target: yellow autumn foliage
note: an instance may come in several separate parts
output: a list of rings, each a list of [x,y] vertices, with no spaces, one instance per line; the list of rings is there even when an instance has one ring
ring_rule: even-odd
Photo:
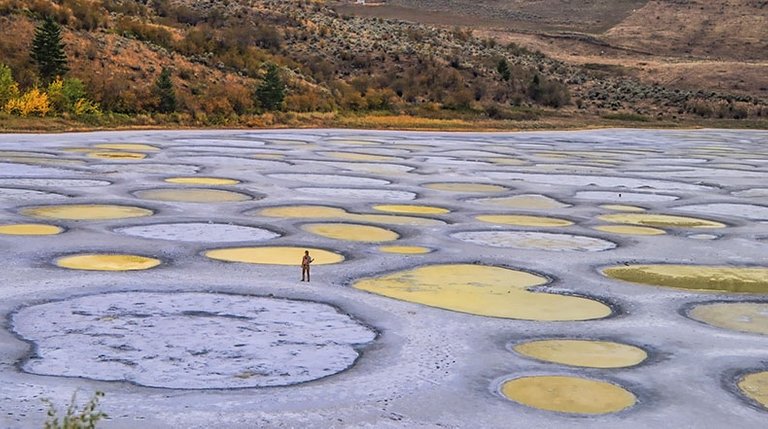
[[[25,117],[30,115],[34,115],[42,117],[46,115],[50,109],[50,102],[47,94],[34,87],[19,97],[9,100],[4,109],[6,113],[19,115]]]

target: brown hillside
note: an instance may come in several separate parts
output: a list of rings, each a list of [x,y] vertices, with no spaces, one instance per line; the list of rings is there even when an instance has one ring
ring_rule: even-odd
[[[640,49],[660,55],[673,56],[691,56],[708,59],[722,59],[742,61],[763,60],[768,59],[768,0],[733,0],[721,1],[699,0],[651,0],[648,4],[636,11],[604,34],[604,39],[610,43]]]

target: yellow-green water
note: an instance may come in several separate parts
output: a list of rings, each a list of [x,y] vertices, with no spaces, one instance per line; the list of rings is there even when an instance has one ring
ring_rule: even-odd
[[[151,216],[153,210],[130,206],[91,204],[83,204],[81,205],[56,205],[29,207],[25,208],[20,211],[23,215],[37,218],[69,220],[105,220]]]
[[[447,264],[445,265],[429,265],[371,278],[360,279],[353,284],[355,288],[396,299],[454,311],[479,315],[504,318],[552,321],[597,319],[609,316],[612,312],[609,307],[597,301],[579,297],[528,291],[529,288],[546,284],[549,280],[540,276],[521,271],[499,267],[467,264]]]
[[[80,254],[59,258],[56,262],[57,266],[64,268],[79,270],[100,271],[125,271],[144,270],[155,267],[161,263],[159,260],[152,258],[135,255],[123,254]]]
[[[445,214],[450,212],[450,210],[439,207],[419,205],[397,205],[384,204],[380,205],[374,205],[373,209],[380,211],[395,213],[416,214]]]
[[[373,226],[341,223],[315,223],[302,225],[302,229],[308,232],[328,238],[347,241],[368,242],[381,242],[392,241],[398,239],[399,235],[393,231],[386,229]]]
[[[573,225],[573,222],[563,219],[548,217],[524,215],[480,215],[475,218],[484,222],[499,224],[521,226],[544,227],[561,227]]]
[[[738,267],[716,266],[659,264],[657,265],[638,265],[616,266],[603,269],[602,273],[607,277],[635,283],[701,291],[711,291],[735,293],[768,293],[768,268],[762,267]]]
[[[719,303],[701,304],[694,307],[688,312],[688,316],[695,320],[720,328],[741,332],[754,333],[764,335],[768,335],[768,303],[746,302],[723,302]]]
[[[551,339],[547,340],[540,340],[523,343],[514,346],[515,351],[526,356],[541,360],[560,364],[583,367],[598,368],[619,368],[637,365],[647,358],[647,353],[639,348],[624,344],[605,341],[570,339]]]
[[[607,222],[645,226],[658,227],[695,228],[722,228],[727,226],[719,222],[703,219],[691,217],[658,214],[636,213],[619,213],[615,214],[602,215],[597,218]]]
[[[268,246],[264,247],[247,247],[218,249],[205,252],[205,256],[212,259],[223,261],[256,264],[279,265],[291,265],[300,266],[305,250],[309,251],[311,256],[314,260],[312,265],[320,265],[335,264],[341,262],[345,259],[343,255],[328,250],[306,247],[274,246]]]
[[[616,385],[606,382],[586,378],[570,376],[530,376],[510,380],[504,383],[501,388],[501,393],[508,399],[533,408],[564,413],[595,415],[614,413],[629,408],[637,402],[636,397],[630,392]]]
[[[610,233],[625,235],[662,235],[667,233],[664,230],[656,228],[630,225],[600,225],[593,228],[597,230]]]
[[[0,235],[23,235],[27,236],[50,235],[55,235],[63,232],[63,228],[54,225],[38,224],[6,224],[4,225],[0,225]]]

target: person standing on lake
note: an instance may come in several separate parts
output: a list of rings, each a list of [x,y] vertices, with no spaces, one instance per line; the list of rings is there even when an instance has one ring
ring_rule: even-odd
[[[305,275],[307,283],[310,281],[310,265],[314,260],[309,254],[309,250],[305,250],[304,256],[303,256],[301,264],[302,268],[302,280],[300,281],[305,281]]]

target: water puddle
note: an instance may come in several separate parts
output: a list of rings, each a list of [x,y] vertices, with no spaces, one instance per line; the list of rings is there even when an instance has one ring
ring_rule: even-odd
[[[58,226],[42,224],[0,224],[0,235],[20,235],[27,236],[50,235],[55,235],[64,231],[64,229]]]
[[[612,383],[579,377],[567,376],[528,376],[507,381],[501,385],[501,393],[507,398],[515,402],[531,407],[544,410],[565,413],[595,415],[614,413],[632,407],[637,401],[636,397],[628,391]]]
[[[445,222],[435,219],[407,216],[351,213],[341,208],[326,206],[300,205],[298,206],[285,206],[265,208],[255,213],[261,216],[280,218],[311,219],[335,219],[396,225],[432,226],[445,224]],[[252,211],[246,214],[255,214]]]
[[[67,220],[107,220],[150,216],[155,213],[151,210],[139,207],[115,205],[91,204],[83,204],[79,205],[57,205],[28,207],[19,211],[23,215],[37,218]]]
[[[647,210],[641,207],[629,205],[615,204],[605,204],[598,207],[608,210],[627,212],[644,212]]]
[[[570,207],[570,204],[565,204],[544,195],[530,194],[509,197],[495,198],[481,198],[466,200],[470,203],[477,203],[508,208],[536,210],[554,209]]]
[[[550,217],[523,215],[480,215],[475,218],[483,222],[506,225],[537,227],[561,227],[573,225],[574,223],[568,220]]]
[[[599,231],[623,235],[662,235],[667,233],[664,230],[656,228],[630,225],[601,225],[592,228]]]
[[[397,239],[401,236],[393,231],[383,228],[365,225],[338,223],[318,223],[314,224],[308,224],[302,225],[302,229],[313,234],[329,238],[338,240],[362,242],[381,242],[392,241]]]
[[[403,254],[411,255],[420,254],[425,254],[429,253],[433,250],[427,247],[417,246],[381,246],[377,248],[379,251],[384,253]]]
[[[160,149],[158,147],[146,144],[124,143],[106,143],[102,144],[97,144],[92,147],[100,149],[114,150],[125,151],[139,151],[137,152],[146,151],[159,151]]]
[[[125,254],[78,254],[57,259],[55,263],[59,267],[77,270],[102,271],[125,271],[146,270],[160,265],[161,261],[157,259],[142,256]]]
[[[467,231],[451,234],[451,237],[462,241],[485,246],[531,250],[560,251],[577,251],[592,252],[608,250],[616,247],[616,243],[597,238],[568,234],[561,234],[538,232],[512,231]]]
[[[153,189],[137,191],[132,194],[139,198],[149,200],[173,202],[205,203],[220,202],[238,202],[252,200],[252,196],[238,192],[223,190],[198,188],[200,189],[181,189],[161,188],[159,189]]]
[[[470,193],[489,193],[504,192],[508,190],[506,187],[499,185],[475,183],[429,183],[422,186],[429,189],[449,192]]]
[[[283,180],[290,180],[321,185],[335,185],[358,186],[372,186],[387,185],[391,183],[387,180],[364,177],[326,174],[313,174],[291,173],[278,173],[274,174],[269,174],[268,177]]]
[[[389,190],[386,189],[348,188],[304,187],[300,187],[293,190],[303,193],[323,197],[339,198],[344,199],[348,198],[372,200],[380,199],[387,200],[395,200],[399,201],[414,200],[418,194],[409,191]]]
[[[634,346],[613,342],[606,341],[571,339],[549,339],[532,341],[518,344],[513,347],[514,351],[528,357],[548,362],[579,367],[600,368],[620,368],[634,366],[644,361],[648,355],[643,349]]]
[[[721,302],[717,303],[700,304],[695,306],[687,312],[687,316],[693,319],[706,324],[720,328],[734,331],[759,334],[764,335],[768,335],[768,303],[762,302]]]
[[[141,292],[121,292],[85,296],[26,307],[12,315],[13,331],[34,345],[35,353],[23,361],[22,370],[33,374],[122,382],[157,388],[186,389],[226,389],[292,385],[333,375],[353,365],[360,356],[359,349],[376,339],[376,331],[329,305],[315,302],[229,294],[183,292],[163,293]]]
[[[335,264],[344,261],[344,256],[338,253],[322,249],[307,247],[269,246],[267,247],[251,247],[229,248],[210,250],[204,253],[206,257],[220,261],[256,264],[277,265],[287,265],[300,266],[304,252],[308,250],[311,256],[314,260],[312,265],[322,265]]]
[[[689,238],[699,240],[715,240],[721,237],[719,235],[711,234],[692,234],[687,236]]]
[[[737,293],[768,293],[768,268],[762,267],[738,267],[716,266],[659,264],[657,265],[631,265],[610,267],[602,269],[603,275],[615,279],[642,284],[700,291],[711,291]]]
[[[379,211],[395,213],[412,214],[423,214],[425,215],[430,214],[434,215],[443,214],[447,214],[451,210],[439,207],[419,205],[388,205],[384,204],[382,205],[374,205],[372,208]]]
[[[137,152],[111,152],[103,151],[101,152],[90,152],[85,155],[91,158],[103,159],[118,160],[140,160],[146,158],[146,154]]]
[[[623,213],[619,214],[599,215],[598,219],[608,222],[643,226],[660,227],[685,228],[724,228],[726,225],[719,222],[698,218],[659,214],[633,213]]]
[[[263,241],[279,237],[280,235],[268,230],[256,227],[220,223],[198,222],[188,222],[184,223],[170,223],[124,227],[114,229],[116,233],[143,238],[187,242],[207,242],[211,243]]]
[[[527,289],[549,283],[545,277],[521,271],[499,267],[464,264],[448,264],[444,265],[430,265],[355,281],[354,288],[400,300],[470,314],[502,318],[550,321],[569,321],[598,319],[612,315],[610,307],[592,299],[541,292],[532,292]]]
[[[764,371],[748,374],[742,377],[737,384],[741,392],[749,399],[759,404],[764,408],[768,408],[768,371]]]
[[[239,180],[227,178],[207,177],[193,177],[173,177],[164,179],[164,181],[168,183],[179,184],[206,185],[235,185],[241,183]]]

